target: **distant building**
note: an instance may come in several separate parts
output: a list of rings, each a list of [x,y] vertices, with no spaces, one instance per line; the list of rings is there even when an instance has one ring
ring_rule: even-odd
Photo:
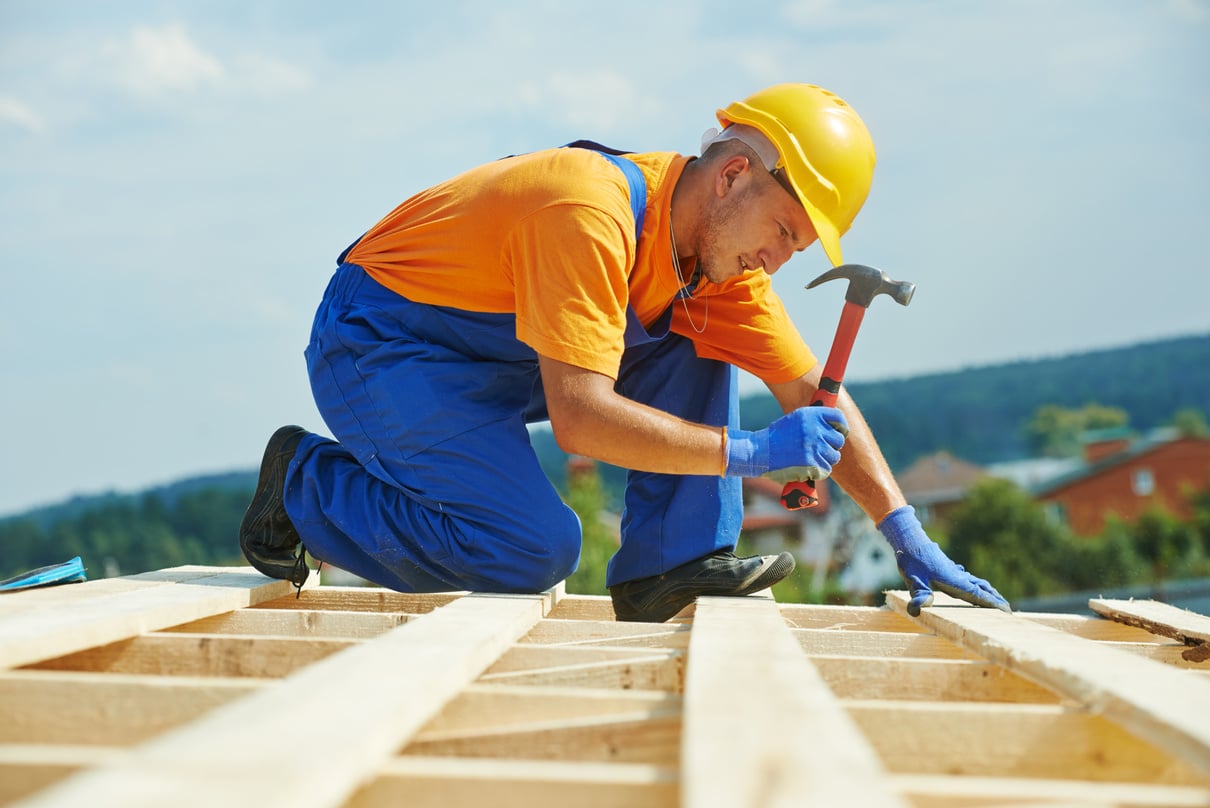
[[[1105,528],[1107,516],[1114,515],[1130,523],[1152,507],[1160,507],[1182,520],[1192,518],[1190,494],[1210,488],[1210,438],[1181,436],[1172,430],[1163,430],[1137,440],[1122,432],[1096,434],[1085,446],[1085,455],[1079,467],[1065,475],[1050,480],[1032,489],[1034,497],[1045,504],[1053,515],[1067,524],[1078,535],[1095,536]]]
[[[921,521],[927,523],[945,522],[953,508],[963,501],[969,488],[989,475],[987,471],[978,465],[959,459],[944,450],[919,459],[896,478],[909,504],[914,506]]]
[[[818,485],[820,504],[813,508],[791,511],[785,510],[780,501],[783,485],[764,478],[746,478],[743,482],[745,513],[741,530],[755,552],[766,553],[787,550],[794,555],[798,564],[813,571],[811,586],[815,591],[822,591],[829,572],[835,573],[839,584],[848,593],[864,597],[876,593],[900,580],[893,554],[873,523],[849,498],[835,495],[830,480]]]

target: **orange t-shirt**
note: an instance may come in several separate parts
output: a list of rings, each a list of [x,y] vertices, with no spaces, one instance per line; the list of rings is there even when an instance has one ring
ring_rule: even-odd
[[[558,148],[507,158],[475,168],[407,199],[368,232],[345,259],[361,266],[377,281],[413,301],[479,312],[515,313],[517,338],[540,354],[616,378],[620,365],[628,304],[644,325],[650,325],[673,303],[680,286],[672,261],[669,222],[672,191],[689,158],[668,152],[628,155],[644,173],[648,190],[644,229],[636,246],[627,183],[617,167],[589,149]],[[694,340],[698,355],[733,363],[769,383],[786,383],[810,370],[817,361],[799,335],[763,270],[754,270],[719,285],[703,280],[686,310],[678,300],[673,309],[672,330]]]

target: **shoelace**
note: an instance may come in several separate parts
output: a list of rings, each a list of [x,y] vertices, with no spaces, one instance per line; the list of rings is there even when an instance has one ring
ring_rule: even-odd
[[[299,544],[299,553],[296,559],[290,575],[290,581],[296,588],[296,600],[300,599],[302,589],[309,575],[309,571],[306,565],[306,551],[305,546]],[[317,565],[316,572],[319,573],[322,568],[324,562],[320,560]]]

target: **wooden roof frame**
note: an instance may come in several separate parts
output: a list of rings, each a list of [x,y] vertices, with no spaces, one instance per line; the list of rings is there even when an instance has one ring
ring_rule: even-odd
[[[551,802],[577,806],[920,805],[1210,805],[1210,663],[1204,662],[1210,619],[1149,602],[1097,601],[1093,608],[1115,619],[983,611],[944,597],[914,620],[905,614],[905,593],[890,592],[884,608],[778,604],[769,597],[705,598],[667,624],[616,623],[608,597],[566,595],[562,587],[534,596],[473,594],[409,595],[371,588],[307,586],[297,600],[290,586],[242,568],[184,568],[0,596],[0,803],[27,806],[526,806]]]

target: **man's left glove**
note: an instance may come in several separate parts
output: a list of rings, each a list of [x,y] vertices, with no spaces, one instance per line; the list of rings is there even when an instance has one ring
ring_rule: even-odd
[[[1011,613],[1011,607],[990,583],[969,573],[961,566],[952,561],[926,534],[912,506],[904,506],[892,511],[877,527],[893,549],[900,572],[911,593],[911,599],[907,607],[910,616],[918,616],[922,607],[932,605],[934,589],[978,606],[996,608]]]

